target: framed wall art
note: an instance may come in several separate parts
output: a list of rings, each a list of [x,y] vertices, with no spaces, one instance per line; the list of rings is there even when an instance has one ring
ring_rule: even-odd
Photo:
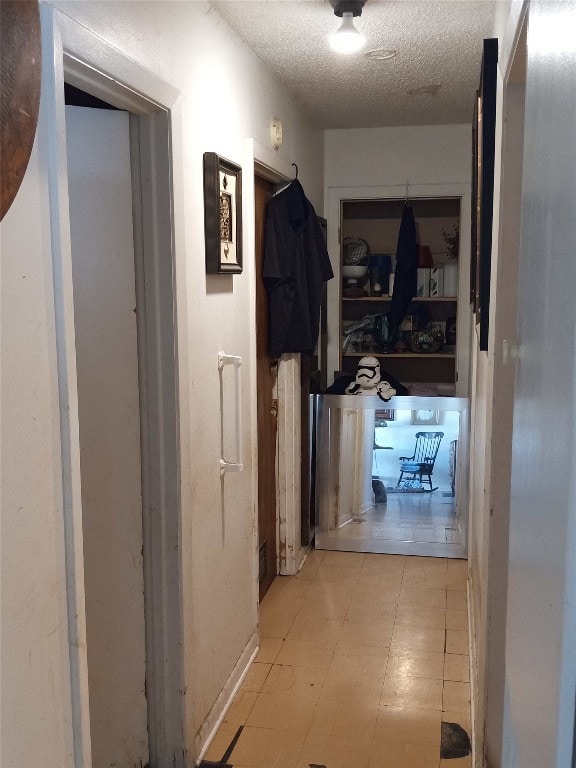
[[[205,224],[206,274],[237,274],[242,272],[242,172],[241,167],[211,152],[206,152],[204,156],[204,190]]]
[[[411,425],[425,426],[438,425],[441,423],[441,412],[437,410],[430,410],[420,409],[420,410],[411,410]]]
[[[471,300],[473,311],[479,324],[479,350],[487,351],[488,346],[490,293],[494,183],[497,69],[498,57],[498,39],[485,39],[483,45],[483,53],[480,84],[475,104],[473,130],[472,205]]]

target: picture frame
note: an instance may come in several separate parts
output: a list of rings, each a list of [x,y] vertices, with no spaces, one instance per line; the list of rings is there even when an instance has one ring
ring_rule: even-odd
[[[391,408],[385,409],[377,409],[375,412],[375,416],[376,420],[389,421],[395,421],[395,410]]]
[[[441,423],[441,412],[437,410],[428,410],[420,409],[411,411],[411,425],[428,426],[434,426]]]
[[[479,329],[479,347],[483,352],[488,350],[491,262],[494,185],[497,69],[498,59],[498,39],[484,39],[480,86],[476,97],[473,123],[472,192],[472,227],[470,289],[470,299]]]
[[[241,274],[243,269],[242,262],[242,170],[240,166],[212,152],[206,152],[203,157],[204,183],[205,239],[206,274]]]
[[[473,314],[477,316],[479,311],[478,270],[479,261],[478,254],[478,234],[479,228],[478,223],[480,210],[479,191],[478,187],[480,178],[481,161],[480,154],[481,149],[478,142],[480,116],[479,93],[477,90],[474,105],[474,111],[472,127],[472,171],[471,175],[472,183],[471,206],[471,250],[470,273],[470,302]]]

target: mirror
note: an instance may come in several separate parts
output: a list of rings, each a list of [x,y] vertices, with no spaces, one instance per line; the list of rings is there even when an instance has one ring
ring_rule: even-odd
[[[352,551],[454,557],[465,557],[468,448],[467,425],[468,421],[467,400],[462,398],[442,398],[396,397],[386,404],[376,397],[323,395],[317,397],[317,468],[316,505],[317,509],[316,548]]]

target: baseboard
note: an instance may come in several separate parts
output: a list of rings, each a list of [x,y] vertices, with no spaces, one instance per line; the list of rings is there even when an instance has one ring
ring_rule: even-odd
[[[373,511],[375,508],[374,502],[370,501],[366,501],[362,506],[357,513],[357,516],[361,516],[366,514],[369,512]]]
[[[254,660],[259,649],[259,640],[258,633],[254,632],[242,653],[231,674],[197,734],[195,741],[195,751],[198,756],[196,766],[200,763],[202,759],[226,715]]]
[[[480,762],[477,748],[476,727],[476,698],[478,693],[476,636],[470,579],[469,575],[467,586],[468,623],[469,631],[469,651],[470,703],[471,732],[470,737],[472,749],[472,764],[473,768],[482,768],[481,754],[483,750],[480,750]]]
[[[297,568],[296,569],[296,573],[300,572],[306,561],[310,552],[312,551],[312,545],[308,545],[307,547],[301,547],[299,560],[296,563]],[[296,575],[294,574],[286,574],[289,575]]]

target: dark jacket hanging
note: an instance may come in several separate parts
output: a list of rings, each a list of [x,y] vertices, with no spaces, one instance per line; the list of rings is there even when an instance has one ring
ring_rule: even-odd
[[[287,352],[313,353],[318,338],[321,291],[322,284],[333,276],[324,238],[313,207],[306,197],[299,181],[295,179],[289,186],[270,200],[267,206],[265,221],[265,242],[263,276],[269,299],[269,357],[276,358]]]
[[[417,291],[418,250],[416,238],[416,226],[412,208],[405,204],[403,211],[398,238],[396,257],[396,266],[393,293],[388,321],[389,323],[390,335],[392,339],[396,338],[400,324],[406,313],[411,302]]]

